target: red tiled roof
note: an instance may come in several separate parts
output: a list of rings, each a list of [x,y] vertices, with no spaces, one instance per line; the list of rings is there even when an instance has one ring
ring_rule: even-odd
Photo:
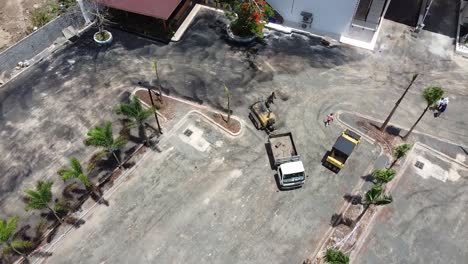
[[[159,18],[165,20],[169,18],[174,11],[182,0],[99,0],[100,3],[104,5],[109,7],[126,11],[139,14]]]

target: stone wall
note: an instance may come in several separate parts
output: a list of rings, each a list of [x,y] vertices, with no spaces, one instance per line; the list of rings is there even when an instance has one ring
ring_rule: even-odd
[[[15,72],[15,68],[20,61],[26,61],[31,59],[47,48],[56,43],[59,38],[64,38],[61,30],[71,25],[76,29],[81,28],[84,24],[84,20],[78,7],[75,7],[51,21],[47,24],[32,33],[14,45],[0,53],[0,79],[4,81],[8,80]]]

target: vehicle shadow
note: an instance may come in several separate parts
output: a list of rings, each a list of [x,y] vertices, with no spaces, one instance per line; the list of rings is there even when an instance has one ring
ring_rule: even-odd
[[[267,155],[268,156],[271,170],[276,170],[276,167],[274,163],[274,159],[273,154],[271,150],[271,144],[268,142],[264,144]]]

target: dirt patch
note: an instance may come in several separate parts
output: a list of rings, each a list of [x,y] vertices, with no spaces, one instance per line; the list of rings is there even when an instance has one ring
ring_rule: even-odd
[[[403,142],[400,136],[400,129],[392,126],[388,126],[384,131],[381,131],[378,125],[371,121],[357,116],[357,120],[356,122],[357,126],[361,128],[368,136],[376,140],[383,148],[384,152],[388,153],[392,153],[392,152],[395,147]]]
[[[240,123],[238,120],[231,118],[228,123],[227,120],[227,115],[223,115],[219,113],[215,113],[208,111],[204,110],[203,113],[209,117],[215,122],[223,127],[233,133],[237,133],[240,131],[241,127]]]
[[[33,28],[31,21],[31,14],[33,10],[41,8],[56,1],[52,0],[2,0],[0,3],[0,51],[1,51],[12,45],[32,32]]]
[[[175,110],[177,106],[177,105],[182,104],[181,102],[165,96],[163,95],[160,99],[160,97],[154,94],[152,96],[154,106],[155,106],[159,113],[165,117],[166,118],[170,120],[175,118]],[[149,95],[147,91],[143,90],[139,90],[134,94],[147,105],[152,105],[150,96]]]
[[[189,109],[194,109],[200,111],[208,117],[213,121],[234,134],[239,132],[241,128],[241,125],[239,121],[233,118],[231,118],[227,123],[227,115],[212,111],[203,107],[191,104],[185,103],[181,101],[163,95],[161,98],[157,95],[153,94],[153,103],[158,110],[159,113],[169,120],[176,118],[176,109],[179,109],[181,107],[185,107]],[[139,90],[134,94],[148,105],[152,105],[150,97],[147,91],[143,90]]]

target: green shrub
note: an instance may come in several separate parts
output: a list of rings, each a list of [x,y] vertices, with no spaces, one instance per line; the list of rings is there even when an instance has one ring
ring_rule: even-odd
[[[349,257],[340,251],[335,249],[329,248],[326,252],[325,259],[327,263],[336,264],[348,264],[349,262]]]
[[[52,16],[49,13],[47,9],[43,8],[38,8],[40,9],[34,9],[31,14],[31,21],[34,27],[41,27],[48,23],[48,22],[52,20]]]
[[[59,0],[58,3],[61,4],[62,4],[67,8],[71,7],[76,5],[76,1],[74,0]]]

